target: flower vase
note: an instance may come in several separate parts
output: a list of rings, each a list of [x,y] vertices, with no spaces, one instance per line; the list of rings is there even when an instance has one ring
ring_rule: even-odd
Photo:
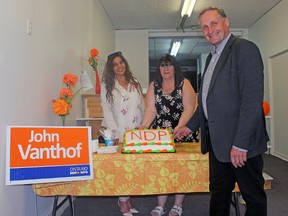
[[[95,71],[96,76],[95,91],[95,93],[99,95],[100,93],[100,89],[101,91],[100,87],[101,83],[100,85],[100,80],[98,72],[98,70]]]
[[[63,126],[65,126],[66,115],[61,115],[62,125]]]

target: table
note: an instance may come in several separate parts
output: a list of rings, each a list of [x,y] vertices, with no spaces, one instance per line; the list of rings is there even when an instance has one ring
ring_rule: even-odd
[[[153,153],[137,154],[121,154],[119,145],[118,153],[112,154],[93,154],[93,161],[94,179],[90,180],[41,184],[36,184],[32,186],[35,193],[41,196],[66,195],[81,196],[121,196],[163,194],[176,193],[209,192],[209,174],[208,155],[202,155],[200,149],[200,143],[176,143],[176,153],[161,153],[157,154]]]

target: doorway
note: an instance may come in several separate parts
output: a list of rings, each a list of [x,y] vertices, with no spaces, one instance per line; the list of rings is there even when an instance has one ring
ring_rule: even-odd
[[[173,42],[175,40],[181,41],[181,45],[177,55],[175,57],[179,64],[181,68],[183,74],[191,83],[195,91],[198,92],[198,84],[199,70],[200,66],[199,65],[200,59],[203,54],[207,55],[210,51],[211,46],[206,40],[203,36],[156,36],[152,37],[149,37],[149,83],[154,80],[156,68],[158,64],[159,59],[164,55],[170,53]]]

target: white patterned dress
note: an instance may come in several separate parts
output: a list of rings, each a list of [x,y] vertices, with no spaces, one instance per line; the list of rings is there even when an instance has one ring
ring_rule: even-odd
[[[127,90],[120,85],[116,79],[114,90],[113,88],[112,94],[114,95],[114,100],[113,104],[109,103],[106,98],[106,89],[104,84],[102,84],[101,89],[101,103],[103,111],[104,118],[101,125],[102,126],[107,128],[113,130],[113,129],[117,131],[117,138],[119,138],[119,142],[122,142],[124,133],[128,129],[133,129],[137,126],[139,126],[143,118],[144,114],[144,103],[143,96],[141,90],[138,91],[137,88],[129,83]]]

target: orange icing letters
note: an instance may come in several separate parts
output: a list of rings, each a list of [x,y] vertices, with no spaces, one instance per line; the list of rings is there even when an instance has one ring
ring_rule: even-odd
[[[154,133],[151,131],[144,131],[144,137],[146,141],[154,140],[156,137],[155,133]]]
[[[132,140],[135,138],[132,136],[135,136],[140,139],[142,140],[142,136],[141,131],[137,131],[140,133],[138,134],[134,133],[136,132],[131,131],[131,135],[130,133],[131,137],[130,139]]]
[[[165,131],[158,131],[158,139],[161,140],[161,136],[165,137],[167,134],[167,132]]]
[[[153,141],[155,142],[163,140],[164,137],[168,135],[167,131],[159,130],[161,131],[156,130],[150,131],[144,130],[140,130],[135,132],[133,131],[131,131],[130,135],[130,139],[133,140],[138,140],[138,139],[142,142]]]

